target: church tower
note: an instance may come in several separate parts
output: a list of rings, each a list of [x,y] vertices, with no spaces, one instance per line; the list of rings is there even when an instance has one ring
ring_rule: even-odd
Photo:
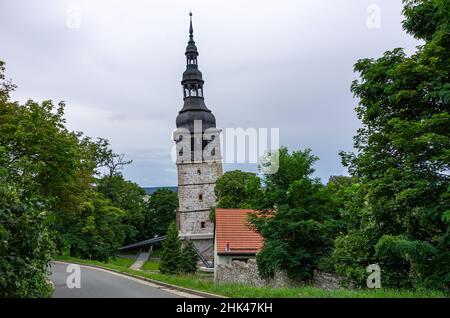
[[[220,145],[220,130],[216,128],[216,121],[214,116],[205,104],[202,74],[198,68],[198,53],[193,36],[192,13],[190,13],[189,41],[186,50],[186,68],[181,82],[183,89],[184,104],[176,119],[177,128],[174,134],[174,140],[176,144],[179,207],[177,211],[177,224],[181,240],[191,240],[200,253],[208,260],[213,260],[214,247],[213,243],[214,235],[214,223],[209,220],[210,210],[216,203],[214,189],[217,178],[222,175],[222,167]]]

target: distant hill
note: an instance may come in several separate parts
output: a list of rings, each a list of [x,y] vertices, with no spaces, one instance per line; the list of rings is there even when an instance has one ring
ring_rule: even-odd
[[[178,192],[178,188],[177,186],[174,186],[170,187],[143,187],[147,194],[151,195],[152,194],[159,189],[168,189],[172,191],[177,193]]]

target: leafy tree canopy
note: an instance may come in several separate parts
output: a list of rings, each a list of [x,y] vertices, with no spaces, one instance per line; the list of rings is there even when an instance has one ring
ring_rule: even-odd
[[[348,224],[348,235],[337,240],[335,253],[338,270],[344,276],[363,284],[361,273],[370,262],[377,262],[381,266],[384,285],[388,287],[427,287],[448,289],[450,285],[450,271],[446,264],[450,264],[449,206],[450,118],[449,114],[450,88],[450,2],[443,0],[410,0],[405,2],[403,28],[415,37],[426,42],[411,56],[407,57],[402,49],[393,49],[377,59],[362,59],[356,63],[355,68],[361,79],[353,82],[352,90],[359,101],[356,111],[363,124],[354,139],[357,153],[342,153],[343,162],[362,183],[358,190],[359,212],[355,212],[354,221]]]
[[[274,275],[276,270],[286,270],[290,276],[303,280],[311,277],[313,269],[317,267],[321,258],[329,256],[333,243],[340,225],[338,221],[339,217],[339,210],[337,204],[331,199],[332,191],[321,184],[319,180],[311,177],[314,170],[312,165],[319,159],[311,154],[311,150],[288,152],[287,148],[281,148],[278,153],[279,169],[275,174],[264,174],[264,182],[266,186],[263,199],[260,203],[260,210],[269,212],[268,217],[254,216],[251,220],[257,230],[264,237],[265,243],[263,248],[257,256],[258,267],[262,276],[269,277]]]
[[[148,234],[154,236],[158,236],[165,235],[170,224],[175,221],[176,214],[176,210],[178,207],[178,198],[177,193],[165,188],[161,188],[163,189],[159,189],[152,194],[148,200],[147,207],[148,214],[146,216],[146,225],[149,230]]]

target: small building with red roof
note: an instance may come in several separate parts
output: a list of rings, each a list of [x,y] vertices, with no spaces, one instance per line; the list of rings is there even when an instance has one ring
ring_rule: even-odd
[[[216,208],[215,213],[215,235],[214,264],[216,269],[218,264],[230,264],[234,260],[246,261],[251,258],[255,258],[256,254],[260,251],[263,245],[263,239],[261,235],[251,228],[248,220],[249,214],[253,214],[258,211],[247,209],[230,209]]]

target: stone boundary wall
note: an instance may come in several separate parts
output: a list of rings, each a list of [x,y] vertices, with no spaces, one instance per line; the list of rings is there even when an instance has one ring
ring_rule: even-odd
[[[281,287],[292,287],[299,286],[299,283],[289,278],[285,272],[277,272],[273,279],[262,279],[259,275],[255,258],[251,259],[246,262],[234,260],[231,264],[221,264],[217,265],[215,276],[215,281],[218,283],[233,283],[244,284],[259,287],[268,286],[280,288]],[[340,289],[341,278],[338,274],[322,272],[314,269],[312,282],[311,282],[314,287],[330,290]]]
[[[332,273],[322,272],[314,269],[313,274],[313,280],[312,282],[314,287],[320,288],[328,290],[333,290],[340,289],[341,287],[341,278],[338,274]]]
[[[249,285],[257,287],[267,286],[278,287],[292,287],[298,285],[293,280],[289,279],[284,272],[277,272],[273,279],[262,279],[259,275],[255,259],[250,259],[246,262],[234,260],[231,264],[218,264],[216,270],[216,282],[221,283],[236,283]]]

